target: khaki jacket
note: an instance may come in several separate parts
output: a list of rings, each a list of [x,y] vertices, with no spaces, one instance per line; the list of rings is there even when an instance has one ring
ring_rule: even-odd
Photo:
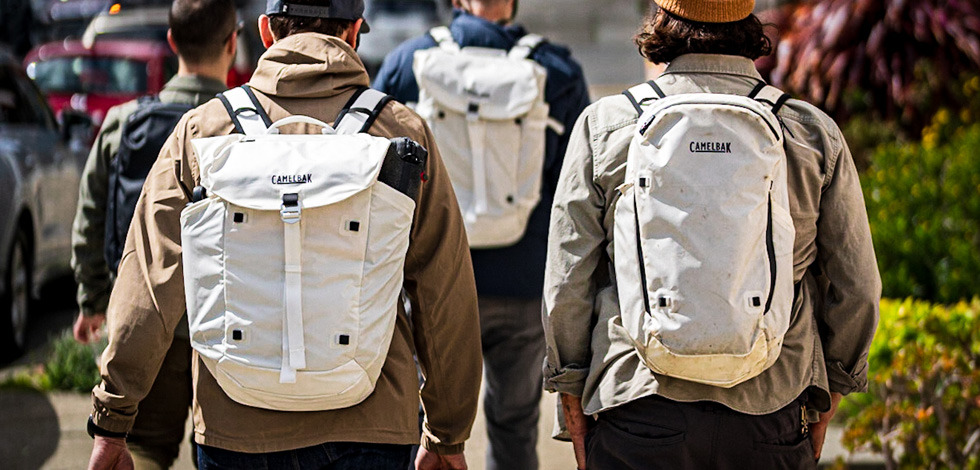
[[[120,148],[124,125],[138,106],[137,99],[111,108],[107,113],[84,167],[79,190],[79,199],[72,234],[72,266],[77,286],[77,301],[81,312],[86,315],[105,313],[112,285],[112,276],[104,257],[105,230],[110,164],[116,157]],[[227,88],[223,82],[200,76],[176,76],[167,82],[159,94],[160,101],[166,103],[177,103],[199,106]]]
[[[791,324],[778,361],[762,374],[729,390],[658,375],[642,364],[620,320],[614,264],[614,208],[620,195],[616,188],[624,182],[627,151],[639,116],[626,98],[620,95],[604,99],[587,108],[573,130],[554,204],[550,234],[544,298],[547,347],[546,389],[582,397],[585,412],[591,415],[654,393],[679,402],[713,401],[743,413],[761,415],[781,409],[808,389],[811,407],[823,411],[830,408],[830,392],[849,393],[867,389],[867,352],[876,328],[881,287],[862,193],[855,165],[840,130],[827,115],[805,102],[791,99],[779,112],[785,128],[790,208],[795,227],[794,278],[797,288]],[[693,54],[676,58],[657,82],[667,95],[704,91],[747,95],[761,79],[751,60],[732,56]]]
[[[373,394],[355,407],[321,412],[279,412],[244,406],[228,398],[195,354],[192,370],[194,383],[193,421],[196,443],[249,453],[282,451],[335,441],[401,444],[419,443],[418,420],[419,388],[413,351],[427,379],[420,395],[427,415],[421,444],[439,453],[461,453],[475,416],[482,371],[481,350],[475,284],[462,220],[447,174],[429,129],[413,111],[392,101],[383,111],[369,132],[384,137],[407,136],[429,149],[425,182],[420,193],[405,266],[405,288],[412,305],[411,323],[403,311],[399,314],[388,356]],[[109,345],[103,356],[103,382],[93,390],[95,424],[110,431],[126,431],[131,427],[138,403],[149,390],[185,306],[182,274],[179,216],[199,178],[190,140],[233,133],[233,125],[220,101],[213,100],[185,115],[164,147],[147,180],[130,230],[108,311]],[[347,44],[336,38],[310,32],[287,37],[273,45],[261,58],[250,84],[273,121],[298,113],[331,123],[358,86],[368,86],[368,77],[359,58]],[[284,126],[284,132],[320,132],[311,125]]]

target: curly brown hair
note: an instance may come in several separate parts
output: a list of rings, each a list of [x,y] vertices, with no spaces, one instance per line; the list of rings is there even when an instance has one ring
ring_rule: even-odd
[[[690,21],[672,14],[658,7],[654,7],[645,19],[644,24],[640,32],[634,36],[634,41],[643,57],[654,63],[668,63],[680,55],[692,53],[700,53],[742,56],[754,60],[770,54],[772,50],[772,43],[765,33],[766,26],[754,14],[740,21],[725,23],[705,23]]]

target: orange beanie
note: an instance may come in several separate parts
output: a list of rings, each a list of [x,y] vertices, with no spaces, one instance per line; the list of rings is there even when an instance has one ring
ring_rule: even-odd
[[[656,4],[661,8],[679,17],[696,22],[711,23],[723,23],[739,21],[748,17],[753,11],[755,4],[755,0],[655,0]]]

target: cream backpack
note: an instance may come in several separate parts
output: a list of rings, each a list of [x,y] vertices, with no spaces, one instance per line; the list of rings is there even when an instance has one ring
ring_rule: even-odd
[[[545,133],[549,126],[561,135],[562,125],[549,117],[549,106],[544,100],[547,69],[528,58],[544,39],[538,35],[525,35],[510,52],[496,49],[458,46],[447,27],[438,27],[429,32],[439,46],[415,52],[413,69],[420,92],[416,110],[429,124],[452,182],[462,212],[470,246],[474,248],[491,248],[512,245],[523,237],[530,214],[540,199],[541,183],[545,154]]]
[[[306,116],[292,116],[272,124],[247,85],[219,95],[236,125],[237,134],[192,140],[202,178],[193,200],[181,213],[184,281],[192,344],[225,393],[238,403],[266,409],[292,411],[326,410],[354,406],[372,393],[386,357],[394,329],[406,255],[426,151],[409,139],[388,139],[364,134],[390,98],[373,90],[360,89],[335,122],[336,129]],[[280,135],[278,127],[296,122],[322,126],[323,133],[312,135]]]
[[[657,374],[728,388],[757,376],[776,362],[789,324],[794,296],[793,273],[794,225],[789,213],[786,159],[778,112],[789,97],[775,88],[761,84],[749,96],[703,93],[666,96],[653,81],[632,88],[624,93],[641,115],[629,150],[625,179],[615,211],[615,268],[623,323],[644,363]]]

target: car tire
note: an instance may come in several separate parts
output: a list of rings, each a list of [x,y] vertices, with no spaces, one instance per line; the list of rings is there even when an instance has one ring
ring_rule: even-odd
[[[27,330],[31,300],[31,272],[28,236],[22,231],[18,231],[9,250],[7,271],[4,279],[5,293],[0,299],[0,361],[8,362],[22,355],[26,344]]]

